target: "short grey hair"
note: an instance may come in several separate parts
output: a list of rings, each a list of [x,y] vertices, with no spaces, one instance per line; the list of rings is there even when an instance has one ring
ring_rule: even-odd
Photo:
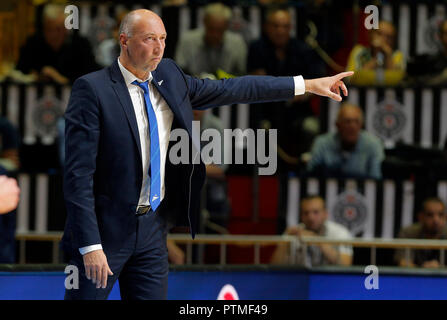
[[[207,5],[204,10],[204,19],[208,18],[209,17],[216,17],[221,18],[227,21],[231,20],[232,14],[232,13],[231,9],[227,6],[221,3],[213,3],[208,5]]]
[[[119,34],[124,34],[129,37],[132,37],[133,26],[135,18],[136,15],[134,11],[131,12],[125,15],[121,22],[119,29]]]

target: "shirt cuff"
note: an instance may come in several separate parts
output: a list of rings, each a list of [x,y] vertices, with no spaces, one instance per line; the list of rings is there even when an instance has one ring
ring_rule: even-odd
[[[301,95],[305,93],[305,84],[304,80],[302,76],[295,76],[294,78],[293,76],[295,88],[295,95]]]
[[[79,253],[80,251],[81,255],[84,255],[90,252],[97,250],[102,250],[102,245],[100,244],[96,244],[94,245],[87,246],[85,247],[79,248]]]

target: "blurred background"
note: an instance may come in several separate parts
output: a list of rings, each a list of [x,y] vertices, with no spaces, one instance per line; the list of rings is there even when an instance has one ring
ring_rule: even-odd
[[[225,254],[225,264],[299,264],[309,266],[334,265],[366,265],[373,259],[377,265],[428,268],[444,268],[444,249],[434,246],[405,252],[396,247],[383,248],[374,243],[364,247],[350,243],[340,245],[314,244],[293,252],[276,241],[282,235],[296,236],[302,242],[307,237],[319,236],[334,240],[386,240],[390,243],[399,238],[441,240],[447,237],[445,205],[447,198],[447,21],[445,1],[400,1],[320,0],[316,1],[233,0],[218,2],[199,0],[131,1],[83,1],[1,0],[0,5],[0,172],[16,178],[22,192],[17,210],[0,216],[0,263],[61,263],[65,260],[56,245],[66,222],[62,188],[64,114],[73,81],[80,76],[110,65],[119,56],[118,31],[120,20],[128,11],[138,8],[150,8],[162,17],[168,34],[165,57],[173,59],[188,73],[197,77],[219,79],[245,75],[302,76],[306,79],[331,75],[346,70],[356,70],[355,76],[348,80],[349,96],[341,103],[306,94],[286,102],[250,105],[233,105],[194,114],[195,119],[201,121],[201,129],[277,129],[278,140],[274,151],[278,158],[278,168],[273,176],[258,176],[258,168],[264,164],[208,165],[202,204],[200,233],[214,236],[229,235],[267,236],[271,243],[253,248],[246,244],[230,244],[223,249],[217,244],[203,244],[193,247],[176,234],[186,230],[172,230],[170,258],[173,264],[219,264]],[[76,5],[79,15],[79,29],[66,29],[64,7]],[[247,151],[247,141],[237,134],[231,146],[223,146],[223,152]],[[376,5],[378,16],[374,18],[364,9],[370,5]],[[367,29],[368,22],[376,24],[376,29]]]

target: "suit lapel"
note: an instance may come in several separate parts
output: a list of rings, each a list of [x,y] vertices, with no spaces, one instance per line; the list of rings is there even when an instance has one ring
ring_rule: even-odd
[[[125,112],[127,119],[129,123],[134,140],[137,146],[140,157],[140,159],[142,158],[141,149],[141,145],[139,135],[137,122],[132,102],[129,93],[127,86],[125,84],[124,79],[119,68],[117,61],[116,60],[110,68],[111,77],[112,81],[112,86],[119,100],[121,105]]]
[[[180,109],[178,104],[173,97],[172,93],[169,93],[168,85],[163,78],[163,77],[159,71],[158,73],[155,69],[152,73],[153,78],[152,82],[153,84],[160,94],[163,97],[174,114],[175,118],[179,120],[184,128],[186,128],[189,134],[192,135],[191,129],[191,125],[188,126],[185,121],[185,118]]]

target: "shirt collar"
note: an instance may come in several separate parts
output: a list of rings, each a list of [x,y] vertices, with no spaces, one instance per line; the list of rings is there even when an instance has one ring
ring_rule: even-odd
[[[148,77],[144,80],[142,80],[137,77],[123,66],[121,63],[119,58],[117,58],[119,67],[124,78],[127,87],[131,85],[133,81],[138,80],[136,81],[141,82],[148,81],[148,83],[151,83],[153,76],[152,78],[152,74],[150,71]]]

